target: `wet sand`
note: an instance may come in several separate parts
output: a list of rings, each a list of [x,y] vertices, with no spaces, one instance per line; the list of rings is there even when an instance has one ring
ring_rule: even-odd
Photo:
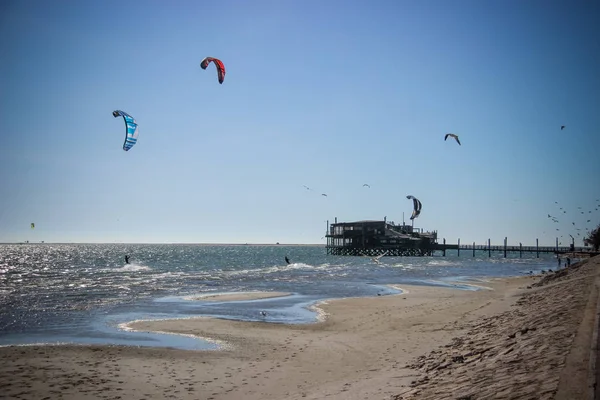
[[[218,293],[189,297],[188,300],[211,301],[246,301],[288,296],[292,293],[280,292],[240,292],[238,293]]]
[[[319,306],[325,319],[316,324],[292,325],[234,321],[206,318],[132,323],[131,328],[146,331],[160,331],[197,335],[229,344],[223,351],[186,351],[173,349],[99,346],[33,346],[0,348],[0,394],[16,399],[306,399],[406,399],[551,398],[578,399],[578,393],[587,390],[590,345],[597,295],[595,275],[600,265],[598,258],[573,266],[566,275],[549,278],[529,277],[493,280],[483,285],[494,290],[467,291],[436,287],[397,285],[409,292],[399,295],[329,301]]]

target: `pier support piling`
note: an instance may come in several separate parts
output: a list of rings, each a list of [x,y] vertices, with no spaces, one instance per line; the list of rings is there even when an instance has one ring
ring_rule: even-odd
[[[519,253],[521,259],[522,257],[522,244],[520,241],[519,246]]]

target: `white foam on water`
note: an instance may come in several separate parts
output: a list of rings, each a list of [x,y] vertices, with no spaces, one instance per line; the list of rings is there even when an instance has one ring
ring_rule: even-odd
[[[106,269],[106,271],[116,271],[131,272],[144,271],[148,271],[152,270],[150,267],[141,265],[131,264],[127,264],[119,268],[116,268]]]
[[[429,260],[427,263],[427,265],[432,266],[455,266],[458,264],[455,262],[444,260]]]
[[[253,276],[251,275],[270,274],[274,274],[289,271],[314,271],[325,270],[330,271],[332,268],[329,263],[325,263],[317,266],[304,263],[290,263],[292,264],[280,265],[276,265],[269,267],[260,268],[254,269],[246,269],[231,271],[224,271],[224,275],[227,277],[246,275]],[[338,267],[335,269],[339,269],[342,267]]]

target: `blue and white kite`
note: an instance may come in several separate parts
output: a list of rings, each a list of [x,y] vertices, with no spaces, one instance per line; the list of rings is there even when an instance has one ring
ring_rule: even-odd
[[[138,126],[134,118],[128,114],[119,110],[115,110],[117,111],[113,111],[113,116],[116,118],[121,115],[124,119],[126,127],[126,134],[125,141],[123,145],[123,150],[128,151],[136,144],[138,136]]]

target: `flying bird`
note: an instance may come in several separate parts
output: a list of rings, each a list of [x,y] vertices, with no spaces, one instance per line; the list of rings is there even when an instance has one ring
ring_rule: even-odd
[[[451,137],[455,139],[460,146],[461,144],[457,135],[455,134],[449,133],[445,135],[445,139],[444,140],[446,141],[448,137]]]
[[[360,254],[363,255],[365,257],[371,258],[372,261],[377,264],[381,264],[380,263],[379,259],[384,256],[389,252],[387,251],[375,257],[371,257],[364,254]]]

